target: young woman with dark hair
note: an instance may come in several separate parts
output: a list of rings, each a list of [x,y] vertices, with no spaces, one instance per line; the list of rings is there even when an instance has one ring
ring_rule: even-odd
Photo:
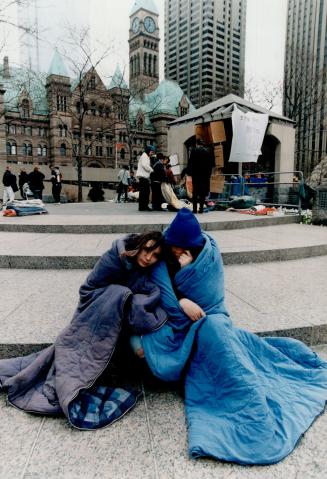
[[[133,334],[141,335],[155,330],[161,327],[167,319],[166,313],[160,306],[160,289],[153,282],[150,277],[152,266],[160,259],[162,251],[162,234],[154,231],[142,234],[131,234],[114,241],[110,249],[102,255],[80,288],[78,305],[71,321],[58,336],[53,345],[41,351],[22,358],[0,360],[0,388],[8,388],[8,401],[16,407],[31,412],[49,414],[59,414],[64,413],[72,425],[80,429],[95,429],[107,426],[127,412],[136,402],[139,395],[138,391],[112,387],[107,384],[107,372],[118,341],[128,345],[128,340]]]

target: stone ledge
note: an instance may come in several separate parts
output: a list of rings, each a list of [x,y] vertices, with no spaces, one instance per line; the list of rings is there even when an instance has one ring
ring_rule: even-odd
[[[112,223],[108,224],[65,224],[64,220],[62,224],[52,223],[54,224],[30,223],[14,223],[15,219],[10,218],[10,222],[0,223],[0,231],[7,232],[24,232],[47,233],[84,234],[100,234],[123,233],[128,233],[150,231],[154,229],[162,231],[170,224],[171,219],[158,223],[119,224],[115,224],[112,217],[106,219]],[[208,222],[199,220],[204,231],[211,231],[232,230],[259,227],[300,223],[300,217],[297,215],[291,215],[280,217],[272,217],[252,218],[241,221],[236,219],[227,221],[212,221]],[[149,213],[149,222],[152,219]]]
[[[284,337],[296,339],[305,343],[306,345],[311,347],[327,343],[327,323],[324,324],[276,330],[268,331],[259,331],[254,333],[259,336],[264,337],[271,336]],[[23,356],[39,351],[51,345],[51,343],[0,343],[0,359]]]
[[[9,269],[31,269],[35,270],[39,269],[54,270],[92,269],[100,256],[96,255],[86,255],[72,256],[58,255],[54,256],[28,255],[4,255],[0,255],[0,268]],[[314,257],[327,255],[327,244],[305,246],[290,248],[284,248],[268,249],[244,251],[222,252],[223,261],[225,265],[234,265],[251,264],[276,261],[284,261]]]

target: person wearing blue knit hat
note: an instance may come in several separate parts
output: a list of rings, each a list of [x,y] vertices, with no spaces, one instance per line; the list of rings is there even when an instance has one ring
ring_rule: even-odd
[[[192,321],[196,321],[206,315],[203,310],[199,305],[184,297],[181,298],[180,294],[175,286],[174,277],[178,271],[195,261],[198,256],[204,247],[205,241],[204,237],[202,233],[200,224],[194,214],[188,208],[182,208],[176,215],[174,219],[163,235],[166,248],[166,262],[169,275],[171,279],[174,290],[179,300],[179,304],[186,314]]]
[[[188,249],[191,248],[202,247],[204,240],[199,222],[195,216],[190,210],[186,208],[182,208],[177,214],[171,224],[168,228],[164,233],[165,243],[170,246],[176,246],[180,248]]]

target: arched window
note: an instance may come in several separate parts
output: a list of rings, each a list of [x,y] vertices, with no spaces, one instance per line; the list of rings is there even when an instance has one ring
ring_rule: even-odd
[[[153,75],[156,76],[157,76],[157,58],[154,54],[153,59]]]
[[[94,116],[96,116],[96,105],[93,101],[91,104],[91,114]]]
[[[47,156],[47,147],[48,146],[44,145],[42,147],[42,156],[45,157]]]
[[[138,52],[137,56],[136,65],[136,72],[139,76],[140,72],[140,56]]]
[[[145,51],[144,56],[143,69],[144,73],[147,73],[147,54]]]
[[[103,106],[101,105],[99,105],[98,110],[100,118],[101,117],[103,116]]]
[[[152,75],[152,56],[153,55],[149,54],[148,61],[148,74],[151,75]]]
[[[63,142],[60,146],[60,155],[64,157],[66,156],[66,146]]]
[[[27,156],[27,145],[24,143],[22,146],[22,154],[23,156]]]
[[[43,146],[39,145],[37,147],[37,156],[41,156],[42,154],[42,147]]]
[[[33,152],[32,151],[32,144],[29,144],[28,142],[27,147],[27,154],[28,156],[32,156]]]
[[[123,148],[121,148],[120,153],[120,159],[123,159],[121,160],[125,159],[125,149]]]
[[[10,155],[16,155],[17,153],[17,147],[16,142],[12,140],[12,141],[7,142],[7,154]]]

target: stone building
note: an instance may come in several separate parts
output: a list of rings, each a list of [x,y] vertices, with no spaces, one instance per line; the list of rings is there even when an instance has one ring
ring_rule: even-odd
[[[59,53],[55,51],[48,74],[37,73],[27,69],[9,66],[9,59],[5,57],[3,66],[0,70],[0,160],[14,163],[27,164],[37,163],[41,164],[75,165],[77,160],[81,160],[83,166],[103,168],[113,168],[125,164],[135,165],[146,144],[152,144],[165,154],[167,153],[167,123],[194,110],[193,106],[187,97],[175,82],[164,80],[159,84],[158,66],[159,62],[159,36],[157,11],[153,0],[136,0],[131,12],[129,37],[130,55],[130,87],[126,84],[118,66],[109,85],[105,85],[95,68],[91,68],[77,79],[70,77],[63,60]]]

